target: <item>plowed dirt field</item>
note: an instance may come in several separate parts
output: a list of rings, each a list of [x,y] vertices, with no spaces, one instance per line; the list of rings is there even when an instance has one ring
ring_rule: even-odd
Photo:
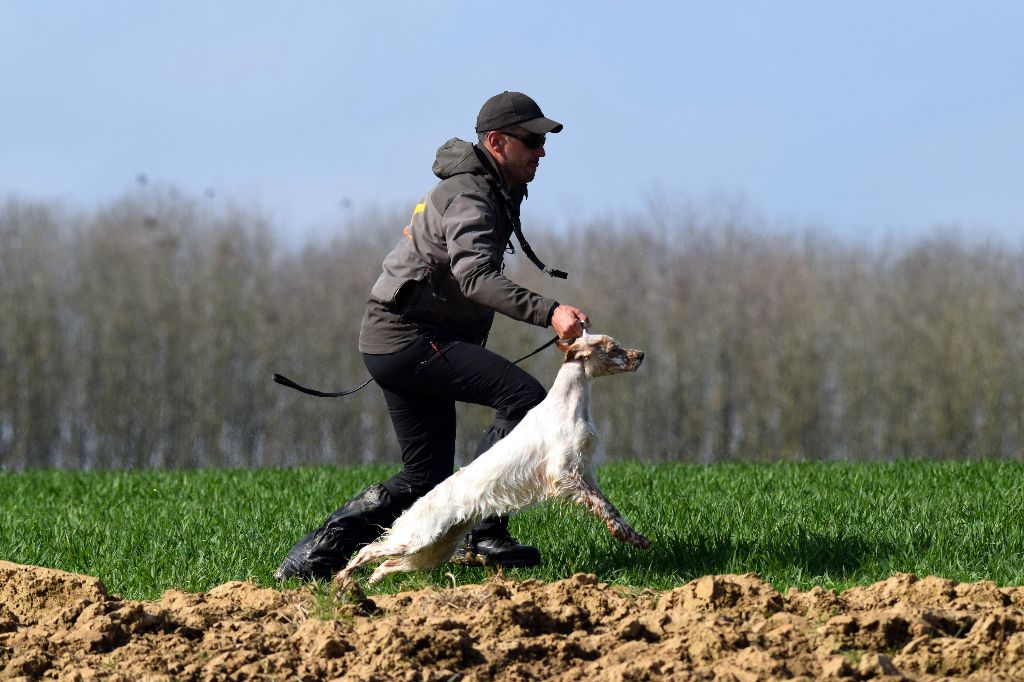
[[[119,680],[587,680],[603,680],[946,679],[950,678],[1024,680],[1024,587],[999,588],[991,583],[959,584],[938,578],[900,574],[871,586],[835,593],[819,588],[782,594],[754,575],[711,575],[666,592],[636,592],[599,582],[594,576],[581,574],[552,584],[496,578],[487,583],[382,596],[340,606],[328,620],[310,590],[271,590],[240,582],[228,583],[201,595],[170,591],[157,601],[128,601],[109,595],[99,579],[0,561],[0,679]]]

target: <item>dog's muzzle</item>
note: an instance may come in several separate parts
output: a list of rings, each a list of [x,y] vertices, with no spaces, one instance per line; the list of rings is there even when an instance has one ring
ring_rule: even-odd
[[[644,358],[644,351],[632,349],[627,349],[627,356],[629,361],[628,366],[628,371],[636,371],[640,366]]]

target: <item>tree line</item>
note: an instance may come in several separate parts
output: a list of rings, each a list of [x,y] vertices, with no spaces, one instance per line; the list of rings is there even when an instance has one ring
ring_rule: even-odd
[[[647,353],[639,374],[600,379],[594,386],[594,411],[605,457],[692,461],[1021,457],[1024,452],[1024,251],[1001,241],[968,240],[939,230],[922,237],[868,244],[807,230],[766,230],[742,211],[714,214],[654,207],[642,214],[591,221],[558,232],[532,220],[525,226],[533,246],[548,264],[571,272],[568,281],[548,279],[519,254],[507,256],[509,276],[530,288],[589,311],[599,331]],[[384,257],[408,220],[404,210],[365,212],[327,237],[297,247],[282,243],[271,220],[242,207],[210,209],[207,201],[148,186],[93,211],[71,211],[56,203],[9,198],[0,209],[0,469],[303,465],[399,461],[384,401],[373,385],[347,398],[319,400],[272,384],[273,372],[328,389],[355,387],[368,376],[356,347],[361,310]],[[487,346],[514,359],[550,338],[550,331],[499,318]],[[465,462],[492,415],[484,407],[460,406],[459,457]],[[550,349],[523,364],[546,385],[559,367],[558,353]]]

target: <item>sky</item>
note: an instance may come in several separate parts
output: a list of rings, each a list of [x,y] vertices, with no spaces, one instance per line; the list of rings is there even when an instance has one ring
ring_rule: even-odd
[[[172,1],[71,3],[48,0],[0,0],[0,197],[15,196],[90,208],[115,200],[144,177],[213,202],[231,202],[263,211],[287,241],[328,234],[362,209],[412,205],[436,182],[430,170],[436,149],[450,137],[473,138],[476,113],[485,99],[505,89],[525,92],[566,129],[549,139],[523,218],[564,226],[643,211],[655,201],[701,208],[736,203],[774,225],[827,230],[842,235],[923,234],[938,227],[1016,238],[1024,232],[1024,5],[1018,1],[947,2],[943,0],[706,2],[348,2]]]

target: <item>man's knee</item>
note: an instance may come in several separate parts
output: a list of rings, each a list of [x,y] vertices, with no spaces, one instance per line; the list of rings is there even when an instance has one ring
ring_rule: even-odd
[[[528,409],[531,409],[541,403],[546,398],[547,392],[538,381],[534,380],[526,394]]]

